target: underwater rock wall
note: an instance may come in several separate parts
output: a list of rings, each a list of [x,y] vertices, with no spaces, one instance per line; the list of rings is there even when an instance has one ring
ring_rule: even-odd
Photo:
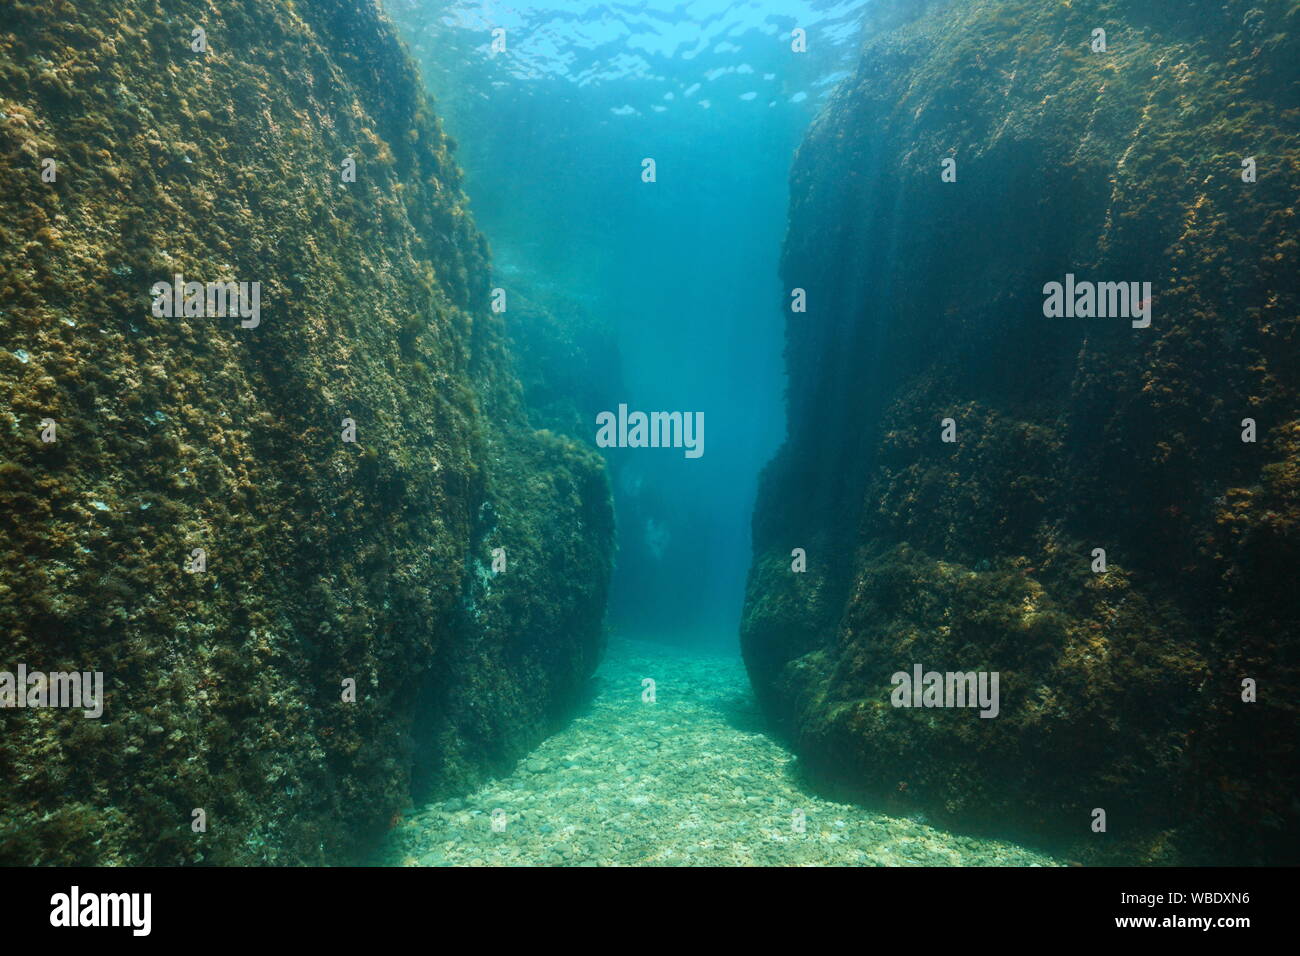
[[[544,303],[514,281],[508,283],[504,321],[482,326],[490,331],[471,358],[470,375],[483,388],[482,411],[491,423],[482,459],[495,464],[487,470],[485,494],[472,522],[473,553],[464,586],[462,640],[437,658],[419,703],[416,723],[426,731],[418,743],[414,786],[417,797],[443,797],[465,791],[489,773],[505,773],[590,694],[590,681],[605,647],[604,618],[615,551],[615,520],[607,464],[589,444],[589,391],[618,367],[616,349],[580,311]],[[503,576],[493,573],[495,559],[505,562]]]
[[[609,489],[598,454],[529,425],[499,319],[490,312],[488,248],[470,221],[457,167],[415,70],[373,2],[81,0],[9,4],[0,34],[0,240],[5,260],[0,282],[0,670],[103,672],[104,716],[52,709],[0,710],[0,861],[7,863],[320,863],[360,857],[419,790],[461,787],[526,752],[575,698],[604,646],[601,620],[613,545]],[[154,316],[152,287],[181,273],[188,282],[261,282],[258,318]],[[344,680],[355,680],[355,702],[344,702]]]
[[[1232,862],[1293,859],[1298,831],[1296,701],[1300,699],[1300,605],[1292,576],[1300,563],[1300,288],[1295,231],[1300,168],[1300,5],[1292,0],[1158,4],[1096,0],[959,0],[891,7],[899,22],[869,35],[857,70],[830,98],[795,159],[783,281],[807,292],[807,312],[788,315],[789,440],[764,475],[754,521],[755,547],[741,640],[760,701],[815,776],[887,807],[966,827],[1049,841],[1086,860]],[[920,663],[927,671],[1000,671],[1001,714],[891,706],[892,675]],[[1122,318],[1045,318],[1044,285],[1078,279],[1152,283],[1149,328]],[[807,572],[792,572],[792,549],[806,549]],[[1244,679],[1257,681],[1258,702],[1243,702]],[[1106,833],[1092,832],[1095,808],[1107,811]],[[1245,158],[1256,158],[1257,182],[1243,182]],[[1106,572],[1094,573],[1094,548],[1106,550]],[[1257,442],[1242,441],[1246,418],[1256,422]],[[1106,30],[1106,53],[1092,49],[1096,28]],[[956,181],[944,181],[944,159],[955,158]],[[943,419],[952,419],[956,441],[943,441]]]

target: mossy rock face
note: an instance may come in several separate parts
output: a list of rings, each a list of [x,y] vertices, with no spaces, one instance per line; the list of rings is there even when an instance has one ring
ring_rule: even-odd
[[[0,245],[0,649],[0,670],[103,671],[107,704],[99,721],[57,710],[0,711],[0,861],[7,863],[319,863],[355,860],[411,799],[412,774],[428,787],[464,784],[528,749],[575,699],[603,646],[600,622],[612,551],[609,491],[599,458],[529,425],[499,319],[490,313],[487,246],[468,218],[458,170],[415,69],[374,4],[333,1],[86,2],[9,5],[0,35]],[[236,318],[154,318],[149,288],[180,271],[188,280],[261,282],[261,325],[243,329]],[[475,570],[500,538],[514,565],[478,614]],[[192,548],[207,551],[204,573],[184,572]],[[193,27],[206,30],[208,53],[191,51]],[[464,743],[487,731],[496,743],[489,753]],[[207,833],[191,831],[192,809],[207,811]],[[40,441],[44,418],[57,421],[57,441]],[[356,182],[340,181],[345,158],[357,161]],[[56,160],[57,181],[41,181],[45,157]],[[356,422],[356,443],[342,441],[343,418]],[[347,678],[357,682],[357,703],[340,699]]]
[[[1295,233],[1300,181],[1300,5],[1293,0],[1177,4],[1165,14],[1106,0],[959,0],[892,6],[867,41],[858,70],[834,94],[801,145],[792,174],[791,224],[782,266],[786,286],[806,288],[810,310],[788,322],[790,439],[763,476],[742,645],[760,700],[809,765],[833,783],[894,807],[923,809],[948,823],[1050,841],[1083,859],[1207,862],[1297,860],[1296,700],[1300,698],[1298,484],[1300,286]],[[983,720],[970,710],[892,708],[890,676],[918,662],[928,670],[1001,672],[1001,716]],[[1152,325],[1138,330],[1127,319],[1045,319],[1043,286],[1070,273],[1082,280],[1152,282]],[[793,547],[808,549],[808,573],[790,572]],[[1108,833],[1090,832],[1092,808],[1108,810]],[[1259,681],[1259,702],[1241,702],[1242,679]],[[1243,183],[1241,159],[1256,157],[1259,181]],[[1256,419],[1259,442],[1242,443],[1242,418]],[[1108,53],[1091,52],[1093,29],[1107,30]],[[1092,573],[1092,550],[1105,548],[1109,571]],[[941,181],[943,158],[957,159],[957,182]],[[957,443],[940,441],[944,418],[955,420]]]

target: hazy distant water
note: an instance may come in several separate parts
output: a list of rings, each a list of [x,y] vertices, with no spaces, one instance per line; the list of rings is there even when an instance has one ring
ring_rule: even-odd
[[[624,450],[619,486],[620,552],[610,619],[624,633],[670,640],[733,643],[749,558],[749,527],[757,475],[784,436],[782,314],[787,299],[776,270],[785,228],[789,161],[819,102],[853,61],[860,40],[862,1],[683,2],[510,4],[389,0],[388,6],[417,55],[450,134],[457,138],[476,221],[492,243],[498,282],[517,279],[562,290],[616,329],[627,390],[608,399],[646,410],[703,411],[706,419],[706,453],[694,462],[671,450]],[[641,162],[649,156],[657,163],[657,183],[641,182]],[[791,52],[791,30],[807,30],[808,53]],[[492,29],[505,28],[506,53],[491,53]]]

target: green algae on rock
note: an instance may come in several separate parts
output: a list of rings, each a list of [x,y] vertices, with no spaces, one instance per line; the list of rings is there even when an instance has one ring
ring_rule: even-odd
[[[895,4],[808,134],[791,171],[791,220],[782,269],[787,288],[805,288],[809,311],[788,317],[789,441],[763,476],[742,641],[759,700],[811,768],[870,799],[908,802],[949,824],[1048,842],[1082,859],[1133,862],[1294,861],[1300,811],[1294,794],[1300,688],[1297,518],[1300,276],[1295,236],[1300,167],[1300,3],[1282,0],[1140,4],[1106,0],[956,0],[940,4]],[[943,670],[1001,672],[1001,716],[987,721],[968,710],[893,710],[890,676],[917,663]],[[1072,273],[1100,280],[1153,282],[1152,325],[1144,330],[1114,319],[1045,319],[1042,288]],[[807,573],[791,573],[791,549],[806,549]],[[1244,678],[1258,680],[1259,702],[1242,702]],[[1106,834],[1089,829],[1097,807],[1109,814]],[[1090,49],[1094,28],[1107,30],[1107,53]],[[1098,546],[1110,557],[1104,575],[1089,566]],[[1258,442],[1241,441],[1244,418],[1257,422]],[[1245,158],[1257,160],[1257,182],[1242,182]],[[952,418],[958,441],[941,441],[943,420]],[[940,178],[946,158],[956,159],[956,182]]]
[[[410,801],[413,769],[417,787],[462,788],[529,750],[573,701],[597,661],[613,538],[609,490],[598,455],[529,425],[498,318],[489,313],[488,247],[470,222],[456,164],[416,72],[376,5],[366,2],[83,0],[9,4],[0,36],[0,238],[5,260],[0,280],[0,524],[0,667],[103,671],[108,703],[100,721],[48,710],[0,713],[0,860],[7,863],[321,863],[359,857]],[[222,318],[163,319],[151,315],[149,288],[179,272],[190,280],[261,282],[261,323],[253,329]],[[482,576],[498,546],[510,556],[507,574]],[[186,573],[194,548],[206,554],[203,572]],[[57,422],[57,441],[41,441],[42,421]],[[193,28],[205,30],[207,52],[192,49]],[[191,827],[195,808],[206,812],[206,833]],[[55,180],[42,180],[43,159],[54,159]],[[343,702],[344,681],[355,681],[356,702]],[[356,442],[341,440],[344,418],[354,425]]]

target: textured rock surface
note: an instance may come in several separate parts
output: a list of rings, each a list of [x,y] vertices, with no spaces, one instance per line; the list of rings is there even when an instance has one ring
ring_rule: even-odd
[[[467,217],[457,169],[412,65],[373,6],[339,0],[204,2],[9,3],[0,35],[0,248],[0,669],[103,670],[108,704],[100,721],[53,710],[0,711],[0,860],[9,863],[325,862],[356,856],[409,800],[414,765],[417,789],[453,789],[509,764],[541,737],[596,665],[612,543],[609,494],[599,457],[567,438],[529,427],[498,319],[489,312],[487,247]],[[148,289],[178,271],[197,281],[261,281],[261,326],[244,330],[235,319],[154,319]],[[207,572],[187,575],[182,562],[195,546],[207,549]],[[206,29],[210,52],[190,52],[192,27]],[[191,833],[191,810],[206,809],[208,833]],[[41,443],[39,421],[57,420],[57,442]],[[40,181],[42,158],[57,160],[57,183]],[[340,163],[356,158],[357,182],[340,183]],[[356,679],[358,702],[341,703],[341,681]],[[506,549],[507,573],[489,571],[495,547]],[[341,441],[342,418],[356,420],[357,443]]]
[[[1296,207],[1300,168],[1300,6],[1291,0],[1154,4],[1081,0],[956,0],[949,4],[895,4],[896,22],[869,37],[858,70],[837,91],[801,146],[792,174],[791,224],[782,268],[787,286],[807,288],[809,310],[788,320],[790,440],[763,477],[743,635],[745,657],[760,700],[809,765],[875,799],[908,802],[949,823],[1052,841],[1089,860],[1296,860],[1296,703],[1300,698],[1299,612],[1293,577],[1300,558],[1300,445]],[[982,721],[971,710],[893,709],[890,676],[917,663],[938,671],[999,670],[1002,716]],[[1042,286],[1070,272],[1083,279],[1153,282],[1153,322],[1147,330],[1120,319],[1044,319]],[[1095,27],[1107,29],[1109,53],[1092,53],[1088,44]],[[1105,836],[1088,831],[1095,806],[1110,814]],[[808,573],[790,572],[793,547],[808,549]],[[1259,182],[1242,183],[1241,159],[1258,159]],[[956,419],[958,443],[940,442],[940,419]],[[1259,681],[1259,703],[1240,701],[1244,677]],[[1109,572],[1090,572],[1092,548],[1106,548]],[[940,182],[940,161],[957,158],[958,182]],[[1244,417],[1258,421],[1259,443],[1240,441]]]

